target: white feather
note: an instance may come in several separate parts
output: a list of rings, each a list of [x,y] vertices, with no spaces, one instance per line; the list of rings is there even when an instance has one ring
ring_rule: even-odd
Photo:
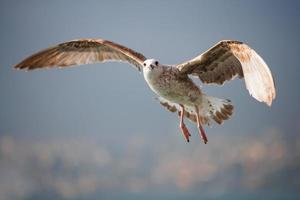
[[[243,61],[239,59],[242,65],[245,80],[246,86],[251,96],[252,96],[258,101],[267,103],[267,105],[271,106],[272,102],[276,95],[275,88],[273,82],[273,78],[270,71],[268,67],[264,61],[255,51],[251,49],[250,52],[249,60]]]

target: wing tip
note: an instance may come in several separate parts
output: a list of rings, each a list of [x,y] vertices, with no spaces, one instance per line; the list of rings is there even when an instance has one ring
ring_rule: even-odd
[[[23,61],[23,62],[20,63],[14,66],[13,67],[14,71],[15,70],[30,71],[42,69],[48,69],[54,66],[39,66],[30,64]],[[58,68],[60,68],[59,66]]]
[[[13,67],[14,70],[21,70],[28,71],[32,70],[37,69],[37,68],[27,64],[23,62],[22,62],[18,64]]]
[[[273,93],[268,97],[267,101],[265,101],[268,106],[271,107],[272,105],[273,99],[274,101],[276,97],[276,93],[275,90],[271,92]]]
[[[271,107],[272,105],[272,103],[273,99],[269,100],[264,102],[268,105],[267,106]]]
[[[13,67],[13,69],[18,70],[24,70],[28,69],[28,66],[24,65],[23,65],[22,61],[21,63],[17,64]]]
[[[268,95],[261,97],[254,95],[256,94],[251,94],[250,92],[250,95],[258,101],[263,103],[267,104],[267,106],[271,107],[274,100],[275,100],[276,96],[276,91],[274,90],[272,90],[271,93],[269,93]]]
[[[249,91],[250,96],[251,96],[259,102],[267,104],[267,106],[271,107],[274,100],[275,100],[276,96],[276,92],[275,88],[271,88],[273,89],[266,93],[262,94],[264,95],[259,95],[256,93],[252,93],[254,92]]]

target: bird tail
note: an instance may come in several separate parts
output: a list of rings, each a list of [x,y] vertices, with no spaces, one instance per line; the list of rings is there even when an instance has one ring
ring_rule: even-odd
[[[211,120],[213,120],[219,124],[222,124],[224,120],[227,120],[233,114],[233,110],[234,108],[230,100],[213,97],[203,94],[202,101],[199,105],[198,105],[200,109],[199,113],[202,118],[202,122],[203,124],[207,124],[209,125]],[[158,97],[158,101],[159,100],[161,105],[171,112],[177,112],[179,116],[181,111],[179,104],[171,102],[161,97]],[[191,121],[196,123],[197,121],[196,115],[195,108],[190,106],[184,105],[185,109],[185,117],[186,117]]]
[[[222,124],[224,120],[227,120],[233,114],[233,110],[234,108],[230,100],[226,99],[222,99],[210,96],[208,96],[204,94],[203,97],[201,106],[202,110],[202,114],[212,119],[219,124]]]

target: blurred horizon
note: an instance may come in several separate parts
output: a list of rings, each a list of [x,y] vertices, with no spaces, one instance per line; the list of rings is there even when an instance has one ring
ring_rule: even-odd
[[[84,1],[40,1],[36,0],[20,1],[4,1],[0,2],[1,47],[0,72],[0,196],[1,200],[72,199],[212,199],[267,199],[300,199],[300,109],[298,102],[300,98],[297,55],[300,50],[300,2],[291,0],[285,1],[244,1],[219,1],[215,0],[191,1],[98,1],[94,0]],[[208,144],[204,146],[198,134],[197,127],[186,120],[192,135],[190,143],[186,143],[178,127],[179,121],[178,116],[165,110],[155,99],[156,95],[149,89],[143,78],[142,74],[126,63],[102,63],[65,69],[40,70],[29,72],[13,70],[13,66],[29,55],[55,44],[79,38],[102,38],[121,44],[142,53],[148,58],[155,58],[165,64],[181,63],[202,53],[222,39],[240,40],[256,50],[269,66],[275,81],[277,96],[271,107],[258,102],[249,95],[243,80],[234,80],[220,87],[198,83],[206,94],[217,97],[231,99],[235,107],[233,117],[220,126],[216,124],[205,128],[208,136]]]

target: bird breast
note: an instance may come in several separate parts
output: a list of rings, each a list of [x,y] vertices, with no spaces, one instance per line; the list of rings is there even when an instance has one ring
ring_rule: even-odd
[[[159,72],[155,70],[151,70],[144,72],[145,79],[149,86],[155,93],[164,98],[175,103],[189,105],[193,105],[201,103],[201,92],[199,88],[195,84],[188,76],[182,76],[179,72],[177,68],[171,67],[165,67]]]

